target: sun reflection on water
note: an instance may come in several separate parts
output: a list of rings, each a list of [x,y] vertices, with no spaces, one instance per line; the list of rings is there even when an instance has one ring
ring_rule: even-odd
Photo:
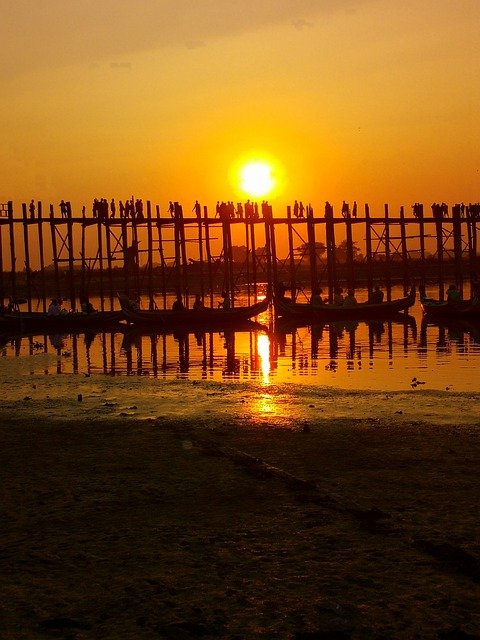
[[[260,369],[262,377],[261,380],[264,386],[254,398],[251,406],[252,416],[251,418],[253,422],[259,421],[260,422],[268,417],[271,424],[275,423],[277,419],[282,419],[282,410],[274,393],[270,393],[268,389],[271,385],[271,381],[270,377],[271,371],[271,345],[269,336],[265,334],[257,334],[257,348],[260,364]]]
[[[270,380],[270,370],[271,366],[270,361],[270,340],[268,335],[264,334],[257,334],[257,344],[258,352],[260,359],[260,366],[262,374],[262,380],[264,384],[269,384]]]
[[[268,414],[276,414],[278,410],[278,406],[273,396],[269,393],[265,393],[258,396],[254,404],[254,408],[255,412],[259,415]]]

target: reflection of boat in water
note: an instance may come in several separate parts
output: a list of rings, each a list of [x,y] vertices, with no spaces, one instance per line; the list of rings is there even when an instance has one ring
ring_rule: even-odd
[[[348,354],[352,359],[360,343],[366,344],[365,327],[368,331],[368,347],[371,358],[376,344],[380,345],[384,335],[388,344],[389,354],[392,350],[393,340],[393,326],[398,325],[403,334],[403,343],[406,347],[410,340],[417,341],[417,325],[414,316],[399,313],[388,318],[375,320],[359,321],[334,321],[326,323],[310,322],[281,318],[277,320],[275,327],[275,335],[276,343],[280,353],[284,353],[287,342],[287,335],[291,335],[292,355],[294,357],[296,343],[298,339],[302,342],[302,335],[296,335],[299,329],[307,329],[310,335],[310,347],[312,358],[317,358],[319,353],[319,345],[323,342],[326,346],[330,358],[338,358],[339,343],[346,338],[348,342]],[[357,333],[361,331],[361,337],[359,344]]]
[[[352,306],[346,306],[330,304],[323,304],[318,306],[309,304],[287,302],[277,297],[274,301],[276,311],[279,316],[286,319],[297,319],[302,321],[306,324],[310,324],[316,322],[322,322],[327,323],[331,321],[370,320],[375,320],[379,318],[388,318],[408,309],[415,303],[415,290],[413,287],[408,296],[387,302],[377,303],[362,302]]]
[[[83,336],[85,340],[91,342],[96,335],[122,333],[127,329],[128,325],[119,323],[108,324],[104,326],[98,325],[93,325],[86,328],[63,326],[50,328],[48,325],[36,327],[24,327],[20,325],[12,325],[8,324],[4,325],[0,323],[0,337],[3,342],[24,338],[30,340],[58,335],[65,337],[69,336],[77,338]]]
[[[0,316],[0,332],[5,333],[11,330],[26,333],[37,331],[42,331],[48,334],[67,332],[72,330],[83,331],[93,329],[97,329],[114,325],[122,319],[123,315],[121,311],[96,311],[91,313],[79,312],[72,312],[59,315],[49,315],[45,312],[12,311],[4,313]]]
[[[283,317],[278,319],[275,326],[276,333],[290,333],[302,327],[311,327],[312,332],[318,333],[320,328],[327,326],[332,330],[338,333],[344,331],[355,331],[358,327],[360,321],[366,324],[371,328],[379,330],[386,323],[399,324],[411,327],[414,334],[416,334],[416,321],[413,316],[401,313],[397,313],[383,319],[336,321],[313,322],[303,318],[289,318]]]
[[[226,327],[235,327],[238,323],[246,321],[266,311],[269,305],[269,299],[267,298],[253,305],[228,309],[220,309],[206,308],[199,310],[143,310],[132,308],[130,301],[124,296],[120,295],[119,297],[125,319],[136,325],[150,325],[160,329],[169,328],[201,329],[205,331],[220,329]]]
[[[422,319],[421,330],[421,343],[426,345],[428,327],[437,327],[441,333],[447,334],[451,340],[458,341],[466,334],[476,343],[480,343],[480,319],[476,320],[467,318],[454,318],[454,317],[438,319],[427,315]]]

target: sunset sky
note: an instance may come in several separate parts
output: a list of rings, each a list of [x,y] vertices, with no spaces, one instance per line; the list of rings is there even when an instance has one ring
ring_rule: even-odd
[[[240,197],[236,175],[239,159],[266,158],[281,170],[281,188],[270,198],[279,210],[296,198],[320,207],[326,199],[338,206],[343,199],[379,206],[384,202],[408,206],[416,201],[478,201],[480,169],[480,3],[476,0],[405,0],[395,3],[390,0],[111,0],[0,0],[1,84],[0,200],[28,201],[32,198],[58,203],[60,198],[70,199],[76,208],[96,197],[144,197],[166,207],[169,200],[180,200],[189,211],[196,198],[212,208],[218,199],[236,200]]]

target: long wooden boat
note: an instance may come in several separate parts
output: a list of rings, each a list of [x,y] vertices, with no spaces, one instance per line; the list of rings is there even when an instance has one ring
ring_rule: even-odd
[[[1,314],[0,319],[0,330],[16,329],[25,332],[36,330],[41,330],[47,333],[54,333],[76,329],[77,330],[83,330],[114,325],[124,318],[122,311],[96,311],[91,313],[79,312],[72,312],[59,315],[49,315],[44,312],[12,311]]]
[[[421,294],[420,301],[423,312],[429,319],[451,319],[480,320],[480,301],[476,300],[470,301],[463,301],[453,302],[441,301],[429,298]]]
[[[277,315],[283,318],[301,320],[307,323],[316,322],[320,322],[327,323],[331,321],[362,320],[376,320],[380,318],[387,318],[407,309],[414,305],[416,296],[415,288],[412,288],[409,294],[405,297],[387,302],[377,303],[358,303],[353,306],[346,306],[330,304],[316,305],[286,302],[279,298],[275,298],[274,302]]]
[[[130,301],[124,295],[118,295],[124,316],[130,323],[137,325],[152,325],[159,328],[188,328],[192,329],[199,328],[204,330],[234,326],[239,323],[250,319],[266,311],[269,305],[268,298],[249,306],[229,309],[219,309],[205,308],[201,310],[144,310],[132,308]]]

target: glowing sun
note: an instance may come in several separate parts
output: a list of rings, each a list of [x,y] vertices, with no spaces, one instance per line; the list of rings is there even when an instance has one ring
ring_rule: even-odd
[[[240,198],[266,199],[275,200],[284,191],[286,184],[286,173],[282,162],[272,154],[264,150],[254,150],[250,149],[234,160],[230,166],[228,172],[229,181],[236,194]]]
[[[275,187],[276,182],[272,174],[273,173],[271,165],[263,161],[249,161],[240,168],[239,176],[240,180],[240,189],[246,194],[252,197],[261,197],[266,196],[272,192]]]

